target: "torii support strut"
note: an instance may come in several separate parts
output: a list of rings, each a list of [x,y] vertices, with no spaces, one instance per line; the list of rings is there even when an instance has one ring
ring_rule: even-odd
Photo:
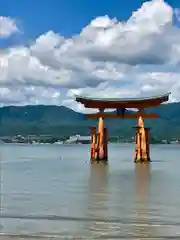
[[[96,127],[91,127],[91,162],[98,161],[108,161],[108,145],[107,128],[104,127],[104,120],[101,116],[99,119],[98,128],[98,132],[96,132]]]

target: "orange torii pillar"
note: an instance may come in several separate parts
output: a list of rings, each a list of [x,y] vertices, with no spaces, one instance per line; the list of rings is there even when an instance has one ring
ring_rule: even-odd
[[[144,125],[144,121],[142,117],[140,116],[138,120],[138,126],[136,128],[136,145],[134,161],[136,163],[146,163],[150,162],[149,142],[149,128],[145,128]]]
[[[108,161],[108,143],[107,130],[104,126],[104,121],[103,117],[101,117],[99,118],[98,129],[98,134],[96,131],[96,127],[91,127],[91,159],[92,163],[94,161],[100,162],[98,161]]]

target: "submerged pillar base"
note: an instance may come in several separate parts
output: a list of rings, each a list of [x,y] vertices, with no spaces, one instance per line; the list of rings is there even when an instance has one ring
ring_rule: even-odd
[[[95,159],[90,159],[91,163],[94,164],[108,164],[108,159],[99,159],[101,160]]]
[[[137,158],[133,160],[135,161],[133,162],[138,163],[146,163],[144,164],[149,163],[151,162],[151,159],[149,158]]]

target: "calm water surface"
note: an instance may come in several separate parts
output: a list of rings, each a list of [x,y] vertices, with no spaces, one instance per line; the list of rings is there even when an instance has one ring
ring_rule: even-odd
[[[143,165],[136,165],[132,162],[132,158],[134,151],[134,145],[129,144],[115,145],[109,145],[109,165],[95,164],[91,165],[89,161],[89,145],[83,145],[7,145],[0,145],[1,175],[1,202],[0,225],[0,239],[23,239],[27,238],[34,239],[67,239],[97,239],[171,239],[175,237],[180,240],[180,146],[176,145],[156,145],[152,146],[151,151],[152,162],[149,166]]]

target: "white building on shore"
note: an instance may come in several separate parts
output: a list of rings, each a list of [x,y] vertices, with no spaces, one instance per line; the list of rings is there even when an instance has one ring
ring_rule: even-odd
[[[64,142],[67,144],[75,144],[80,143],[85,144],[90,142],[91,138],[90,136],[83,136],[79,135],[75,135],[73,136],[69,136],[71,137]]]

